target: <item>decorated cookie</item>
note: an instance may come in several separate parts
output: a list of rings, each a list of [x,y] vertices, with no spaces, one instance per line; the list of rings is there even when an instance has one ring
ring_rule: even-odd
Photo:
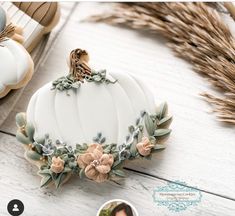
[[[0,31],[3,31],[6,26],[10,24],[13,26],[13,24],[12,24],[7,16],[7,15],[4,9],[0,6]],[[11,39],[12,39],[20,43],[23,43],[23,39],[24,40],[22,35],[23,31],[21,27],[15,25],[14,27],[15,29],[14,33],[11,37]]]
[[[59,20],[60,14],[60,10],[57,2],[13,2],[15,3],[9,2],[0,2],[0,6],[6,11],[9,17],[11,23],[18,26],[21,29],[23,29],[21,38],[16,38],[22,42],[24,47],[30,52],[34,49],[35,46],[39,43],[43,36],[51,31],[55,27]]]
[[[12,25],[8,25],[0,31],[0,72],[1,70],[0,77],[0,98],[4,97],[11,89],[17,89],[22,87],[26,85],[31,78],[33,71],[33,64],[32,60],[30,56],[24,48],[24,47],[10,38],[15,34],[15,29]],[[4,22],[1,22],[1,27],[4,26]]]
[[[77,48],[70,53],[70,72],[67,76],[61,77],[53,82],[47,84],[41,88],[32,96],[26,113],[19,113],[16,117],[16,122],[18,127],[17,138],[25,148],[25,155],[27,159],[35,164],[39,166],[39,175],[42,176],[41,187],[53,183],[58,187],[73,175],[78,175],[82,178],[85,177],[97,182],[102,182],[119,178],[125,176],[122,167],[125,161],[141,158],[151,158],[152,153],[160,150],[165,147],[162,142],[170,133],[171,131],[168,127],[172,119],[167,113],[167,104],[163,104],[156,106],[153,96],[144,82],[140,79],[128,73],[99,71],[91,70],[88,64],[89,58],[87,52]]]

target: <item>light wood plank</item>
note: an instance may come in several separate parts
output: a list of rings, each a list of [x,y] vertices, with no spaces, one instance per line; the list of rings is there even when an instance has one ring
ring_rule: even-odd
[[[0,182],[1,200],[0,211],[1,215],[8,215],[6,211],[6,206],[9,200],[16,198],[22,200],[25,205],[25,215],[34,216],[42,215],[49,216],[58,214],[61,215],[79,215],[88,216],[95,215],[100,206],[106,201],[114,198],[124,199],[132,203],[137,209],[140,215],[169,215],[174,214],[164,207],[158,206],[154,203],[152,197],[153,191],[156,187],[166,185],[165,181],[132,172],[126,172],[128,178],[119,185],[110,182],[102,184],[98,184],[88,180],[81,180],[78,178],[74,178],[60,189],[56,190],[52,188],[48,189],[39,189],[40,178],[36,174],[37,169],[29,164],[23,157],[23,149],[21,144],[17,143],[14,137],[0,133],[0,161],[1,173]],[[235,202],[205,193],[202,193],[202,202],[197,206],[188,208],[187,210],[180,213],[180,215],[209,215],[232,216],[235,210]]]
[[[149,174],[172,180],[180,180],[204,190],[235,198],[235,155],[234,128],[228,127],[219,123],[216,119],[215,115],[207,112],[210,108],[198,95],[203,91],[208,91],[217,94],[205,80],[193,72],[190,65],[173,55],[170,49],[167,48],[163,39],[144,34],[123,28],[114,27],[103,24],[99,24],[79,22],[90,14],[96,13],[100,11],[103,5],[92,3],[89,4],[83,3],[77,9],[44,63],[39,67],[39,71],[25,90],[18,103],[1,129],[5,131],[15,132],[14,119],[15,114],[20,111],[25,111],[29,100],[32,94],[42,85],[68,72],[68,68],[66,64],[66,59],[70,51],[76,47],[80,47],[88,50],[91,57],[91,64],[96,68],[105,68],[109,71],[116,70],[131,72],[144,78],[149,82],[149,87],[155,92],[156,102],[167,101],[169,105],[170,111],[174,116],[174,120],[172,126],[173,131],[171,136],[167,143],[168,147],[165,151],[155,155],[151,161],[139,161],[131,162],[127,167]]]

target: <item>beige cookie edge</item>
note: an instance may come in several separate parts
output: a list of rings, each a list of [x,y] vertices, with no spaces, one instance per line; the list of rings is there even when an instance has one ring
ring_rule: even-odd
[[[27,53],[28,57],[29,66],[28,70],[25,75],[21,81],[15,84],[11,85],[6,85],[4,90],[0,93],[0,99],[4,97],[12,90],[19,89],[27,85],[28,83],[32,78],[34,71],[34,64],[32,59],[29,53],[28,54],[26,50],[24,51]],[[24,49],[23,46],[22,49]]]

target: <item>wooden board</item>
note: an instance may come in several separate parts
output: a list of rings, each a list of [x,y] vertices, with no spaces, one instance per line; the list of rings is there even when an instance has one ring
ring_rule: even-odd
[[[54,215],[58,214],[62,216],[69,215],[78,215],[91,216],[95,215],[100,206],[106,201],[117,198],[126,200],[132,203],[138,210],[140,215],[169,215],[170,213],[168,209],[164,207],[158,207],[154,202],[152,197],[154,188],[161,186],[165,186],[167,182],[163,180],[129,171],[126,171],[127,176],[126,180],[119,185],[111,182],[101,184],[97,184],[91,181],[74,178],[62,188],[58,190],[50,189],[39,189],[40,179],[36,174],[37,169],[29,164],[23,157],[23,150],[20,144],[16,142],[15,137],[1,134],[0,137],[0,158],[1,174],[0,183],[1,199],[0,212],[1,216],[6,215],[6,205],[12,198],[17,198],[23,201],[25,205],[25,215],[38,216],[45,212],[43,215]],[[216,215],[225,216],[232,215],[235,210],[235,202],[228,199],[223,198],[206,193],[202,193],[202,202],[196,207],[191,207],[179,215]]]
[[[169,211],[162,207],[155,206],[151,198],[152,189],[159,185],[163,185],[168,181],[184,181],[190,186],[195,186],[204,192],[202,202],[199,206],[178,214],[182,215],[234,215],[235,195],[235,147],[234,136],[235,128],[228,127],[218,122],[214,114],[209,112],[210,106],[198,96],[203,91],[217,93],[211,87],[206,80],[192,71],[191,65],[174,56],[170,49],[166,47],[164,39],[160,37],[137,32],[125,28],[115,27],[104,24],[97,24],[81,21],[89,15],[100,12],[104,9],[109,9],[110,5],[91,3],[82,3],[77,6],[64,27],[56,34],[56,39],[49,49],[32,80],[24,90],[18,102],[0,129],[5,133],[15,134],[16,129],[14,120],[16,112],[25,111],[29,100],[33,93],[42,85],[68,72],[68,68],[66,64],[66,59],[70,51],[75,48],[80,47],[89,51],[92,65],[97,69],[105,68],[109,71],[114,70],[126,71],[141,76],[149,82],[149,86],[155,93],[156,102],[167,101],[174,118],[172,125],[173,132],[167,143],[167,149],[155,155],[151,161],[139,161],[131,162],[127,166],[129,178],[120,186],[109,183],[99,186],[89,181],[74,180],[67,184],[62,191],[44,190],[38,190],[39,180],[33,169],[22,157],[22,151],[12,136],[1,134],[0,154],[4,152],[10,159],[0,157],[0,162],[6,166],[4,174],[0,179],[4,186],[0,186],[5,192],[8,185],[15,185],[6,194],[11,194],[16,190],[20,197],[25,197],[25,202],[39,203],[43,209],[49,209],[49,205],[54,206],[48,210],[48,215],[53,215],[57,210],[64,216],[69,209],[72,216],[82,211],[84,216],[95,215],[95,212],[103,202],[111,198],[125,198],[135,204],[141,215],[172,215]],[[29,210],[30,215],[38,215],[37,211]],[[15,172],[23,181],[19,182],[14,176]],[[5,149],[4,143],[15,147]],[[4,196],[4,203],[9,199],[8,195]],[[234,23],[230,23],[230,27],[235,29]],[[10,160],[9,165],[5,161]],[[69,8],[70,3],[65,6]]]

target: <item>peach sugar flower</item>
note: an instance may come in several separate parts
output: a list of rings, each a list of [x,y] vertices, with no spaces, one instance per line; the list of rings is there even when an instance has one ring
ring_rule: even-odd
[[[109,154],[103,154],[103,147],[99,144],[90,144],[85,154],[79,155],[77,159],[77,162],[80,168],[85,169],[85,174],[88,178],[97,182],[103,182],[108,179],[108,174],[110,171],[114,161],[113,155]]]
[[[55,155],[52,159],[52,163],[51,168],[50,168],[52,172],[57,173],[61,173],[64,169],[64,161],[59,157],[55,157]]]
[[[151,144],[150,139],[149,141],[148,137],[143,137],[141,142],[139,142],[136,146],[137,149],[140,155],[144,156],[148,156],[151,152],[151,150],[154,146],[155,145]]]

